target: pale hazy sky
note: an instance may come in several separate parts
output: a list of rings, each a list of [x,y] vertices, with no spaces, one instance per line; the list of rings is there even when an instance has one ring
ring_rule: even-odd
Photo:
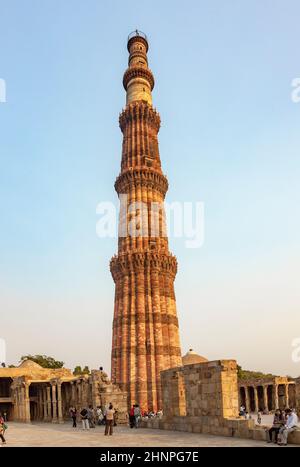
[[[150,43],[149,60],[157,82],[152,98],[163,120],[159,136],[162,164],[170,184],[167,201],[203,201],[205,205],[205,242],[201,249],[186,249],[182,239],[171,239],[170,245],[179,262],[176,290],[183,353],[190,347],[210,359],[235,358],[245,368],[299,376],[300,364],[292,361],[292,340],[300,335],[300,241],[299,237],[300,171],[300,105],[291,100],[291,81],[300,75],[299,52],[299,29],[300,3],[296,0],[143,1],[61,0],[0,0],[0,77],[7,83],[7,102],[0,105],[1,218],[0,299],[0,336],[7,341],[7,363],[15,363],[24,353],[44,353],[65,361],[67,366],[84,365],[110,367],[111,331],[114,295],[114,286],[108,267],[110,258],[117,250],[117,240],[96,238],[96,205],[102,201],[117,201],[113,186],[120,167],[122,135],[118,127],[118,115],[125,103],[122,76],[127,64],[126,37],[136,27],[147,33]]]

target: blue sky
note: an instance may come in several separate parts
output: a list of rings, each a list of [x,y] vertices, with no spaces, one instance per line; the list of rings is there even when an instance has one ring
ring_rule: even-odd
[[[203,201],[205,205],[205,244],[198,250],[186,249],[182,239],[171,239],[170,245],[179,262],[176,289],[183,353],[191,347],[211,359],[234,358],[246,368],[285,374],[300,375],[300,363],[292,362],[292,340],[300,335],[299,317],[300,297],[299,185],[300,105],[291,101],[291,80],[300,76],[299,53],[299,27],[300,5],[296,0],[159,1],[45,0],[0,0],[0,78],[5,79],[7,87],[7,102],[0,105],[0,204],[1,208],[0,305],[1,312],[0,335],[7,341],[8,362],[16,362],[23,353],[45,353],[64,360],[69,367],[78,364],[110,367],[111,328],[114,294],[114,285],[107,265],[117,249],[117,240],[96,237],[96,205],[102,201],[117,201],[113,185],[120,168],[122,138],[117,118],[125,103],[122,76],[127,64],[126,40],[128,33],[137,27],[147,33],[150,43],[149,62],[156,79],[153,101],[161,116],[160,149],[163,168],[169,179],[168,201]]]

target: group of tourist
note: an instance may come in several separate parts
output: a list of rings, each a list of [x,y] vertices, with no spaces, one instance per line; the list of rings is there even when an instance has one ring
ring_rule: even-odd
[[[102,407],[98,406],[95,410],[90,404],[88,407],[84,407],[78,410],[73,406],[70,407],[69,412],[73,428],[77,428],[78,421],[81,421],[83,431],[84,430],[89,430],[96,427],[96,425],[105,425],[105,435],[113,435],[113,426],[117,426],[118,418],[118,410],[113,408],[113,406],[110,402],[106,407]],[[142,410],[138,404],[134,404],[130,410],[128,415],[130,428],[138,428],[141,420],[146,420],[157,417],[161,418],[163,414],[162,410],[157,412],[149,411],[147,412]]]
[[[103,408],[99,406],[95,409],[90,404],[88,407],[84,407],[78,411],[75,406],[70,407],[69,411],[73,424],[72,423],[73,428],[77,428],[78,421],[81,421],[83,430],[89,430],[96,427],[96,425],[105,425],[105,435],[109,434],[112,435],[113,431],[113,426],[117,426],[118,416],[118,409],[113,409],[113,405],[111,403]]]
[[[268,442],[271,443],[273,434],[274,432],[274,443],[283,446],[287,446],[288,437],[289,433],[292,433],[297,428],[298,422],[298,417],[296,413],[295,409],[292,410],[288,408],[284,410],[276,410],[274,415],[273,424],[271,428],[267,432],[268,438]]]
[[[104,408],[98,406],[95,410],[90,404],[87,408],[83,408],[78,412],[75,406],[70,407],[69,413],[73,423],[73,428],[76,428],[79,417],[82,423],[82,430],[88,430],[98,425],[105,425],[104,435],[113,435],[113,426],[117,426],[118,414],[118,410],[113,408],[112,402]],[[288,435],[294,431],[298,425],[298,417],[295,409],[287,409],[283,410],[279,409],[275,411],[272,427],[266,430],[268,443],[272,442],[274,433],[274,443],[283,446],[287,446]],[[134,404],[129,412],[129,424],[130,428],[138,428],[139,424],[142,419],[150,419],[156,417],[161,418],[163,413],[159,411],[155,413],[151,411],[148,412],[142,411],[138,404]],[[2,444],[6,444],[6,440],[4,435],[7,428],[6,421],[0,412],[0,437]],[[240,415],[246,418],[250,417],[242,405],[240,408]],[[258,412],[257,423],[261,424],[262,421],[261,412]]]
[[[138,428],[139,424],[141,420],[146,420],[157,417],[160,418],[164,415],[163,414],[162,410],[160,410],[156,413],[150,410],[147,412],[142,410],[138,404],[134,404],[130,410],[129,415],[129,424],[130,428]]]
[[[131,408],[129,414],[129,424],[130,428],[134,428],[132,427],[138,428],[140,420],[141,420],[142,416],[142,412],[138,404],[134,404]]]
[[[163,412],[162,410],[158,410],[157,412],[150,411],[148,412],[144,412],[142,416],[143,419],[148,420],[146,419],[157,418],[162,418],[163,414]]]
[[[244,417],[247,421],[248,420],[252,419],[252,416],[250,412],[249,414],[247,410],[246,412],[246,408],[242,405],[240,408],[239,415],[240,416]],[[260,425],[262,421],[262,413],[263,412],[259,411],[257,413],[257,423]],[[263,413],[266,414],[268,413],[264,411]]]
[[[274,435],[274,443],[283,446],[287,446],[288,437],[289,433],[292,433],[298,426],[298,417],[295,409],[288,408],[284,410],[279,409],[275,411],[272,427],[266,430],[267,436],[267,442],[270,443],[273,441],[273,433]],[[246,411],[244,406],[242,405],[240,409],[239,415],[244,417],[246,419],[251,419],[251,415]],[[262,420],[262,412],[258,410],[257,417],[257,424],[261,426]]]

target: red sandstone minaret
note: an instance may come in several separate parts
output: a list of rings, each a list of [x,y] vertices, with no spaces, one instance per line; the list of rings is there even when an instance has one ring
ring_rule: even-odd
[[[177,260],[168,250],[168,241],[165,231],[165,215],[163,203],[168,187],[167,178],[162,174],[157,135],[160,127],[160,116],[152,106],[151,92],[154,86],[154,77],[147,64],[148,39],[143,33],[136,31],[128,37],[129,65],[123,77],[123,84],[127,94],[126,107],[120,115],[119,122],[123,137],[121,172],[116,181],[115,188],[121,201],[118,248],[118,255],[112,258],[110,266],[115,285],[115,301],[113,325],[112,354],[112,381],[128,392],[128,404],[138,403],[145,410],[157,410],[161,408],[161,394],[160,371],[181,365],[181,354],[174,288],[174,281],[177,269]]]

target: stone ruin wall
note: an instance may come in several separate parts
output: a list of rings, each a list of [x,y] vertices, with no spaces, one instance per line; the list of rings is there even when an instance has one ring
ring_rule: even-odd
[[[158,428],[168,430],[174,430],[242,438],[266,441],[265,427],[255,426],[254,420],[249,420],[239,417],[239,397],[237,371],[237,364],[235,360],[218,360],[214,361],[189,365],[166,370],[161,373],[164,415],[161,420],[153,419],[143,423],[144,428]],[[300,444],[300,430],[289,435],[289,443]],[[300,378],[295,382],[298,393],[298,401],[300,401]]]
[[[247,431],[254,423],[250,420],[239,420],[239,426],[234,422],[238,415],[239,410],[238,401],[237,368],[236,362],[232,360],[221,360],[190,365],[167,370],[162,373],[163,402],[164,416],[160,427],[167,429],[231,436],[237,431]]]

